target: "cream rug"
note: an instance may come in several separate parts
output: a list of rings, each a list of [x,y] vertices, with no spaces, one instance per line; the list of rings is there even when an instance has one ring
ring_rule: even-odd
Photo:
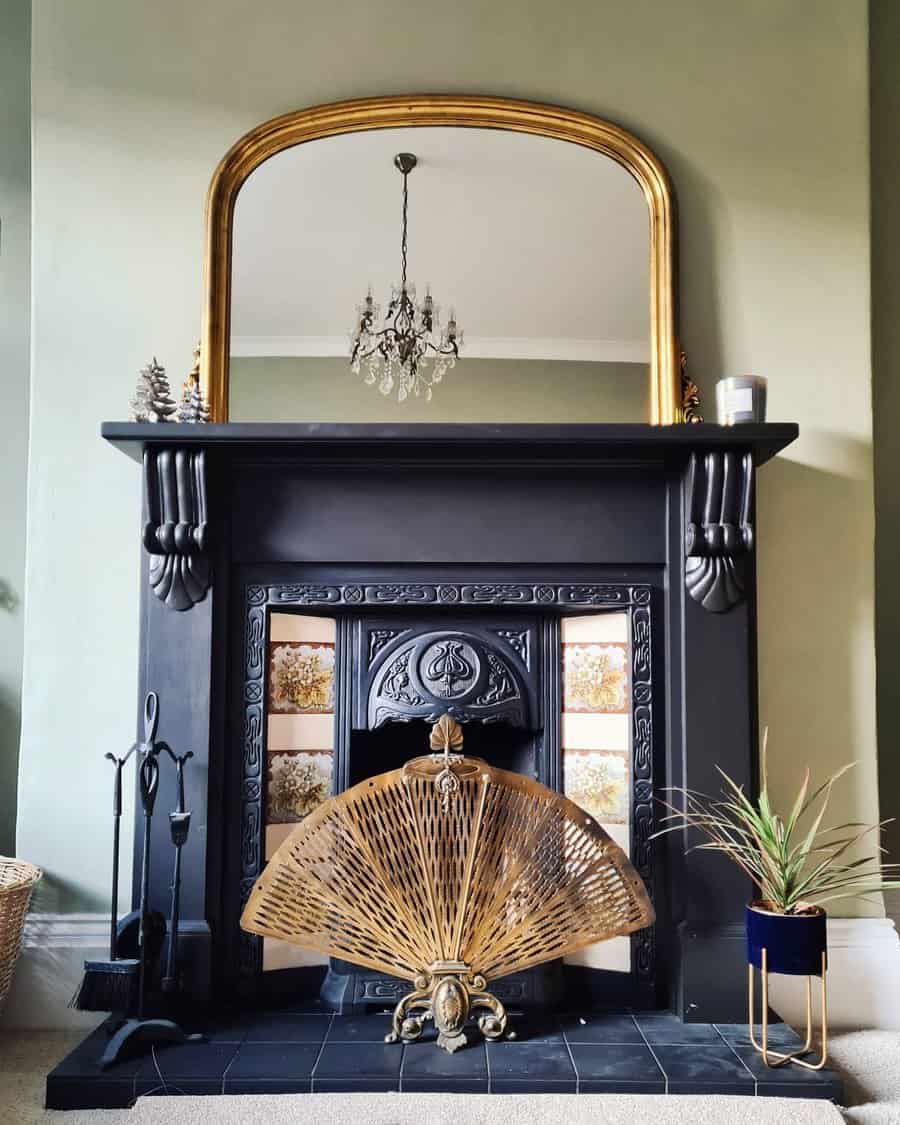
[[[710,1096],[612,1095],[460,1095],[408,1094],[331,1094],[278,1096],[224,1096],[213,1099],[216,1107],[202,1104],[203,1099],[191,1098],[183,1106],[170,1099],[140,1098],[130,1119],[138,1125],[250,1125],[346,1125],[351,1122],[366,1125],[497,1125],[498,1120],[519,1125],[656,1125],[834,1125],[842,1125],[841,1113],[831,1104],[806,1100]]]
[[[830,1046],[831,1062],[842,1074],[845,1086],[845,1097],[848,1107],[845,1111],[845,1120],[853,1125],[900,1125],[900,1032],[872,1031],[856,1031],[833,1036]]]

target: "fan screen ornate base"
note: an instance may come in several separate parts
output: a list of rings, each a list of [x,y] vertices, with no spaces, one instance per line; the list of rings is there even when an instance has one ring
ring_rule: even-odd
[[[409,980],[415,987],[396,1007],[390,1040],[419,1038],[425,1019],[434,1018],[441,1046],[453,1051],[464,1042],[463,1028],[472,1011],[483,1011],[478,1023],[483,1034],[494,1039],[506,1033],[507,1019],[502,1004],[485,989],[489,981],[651,924],[655,915],[643,883],[620,847],[578,805],[534,781],[461,755],[462,729],[445,715],[431,731],[432,754],[409,761],[402,769],[372,777],[319,806],[278,848],[252,892],[240,922],[246,931],[290,942]]]

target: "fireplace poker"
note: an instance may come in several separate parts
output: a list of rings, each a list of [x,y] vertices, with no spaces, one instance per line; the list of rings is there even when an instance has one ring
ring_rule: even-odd
[[[162,981],[162,991],[167,994],[175,993],[178,987],[177,950],[180,912],[181,856],[182,848],[187,841],[190,827],[191,813],[185,810],[184,779],[184,765],[193,755],[192,750],[181,756],[176,756],[167,745],[163,744],[175,763],[177,774],[177,809],[169,814],[171,838],[175,849],[169,929],[169,942],[165,974]]]

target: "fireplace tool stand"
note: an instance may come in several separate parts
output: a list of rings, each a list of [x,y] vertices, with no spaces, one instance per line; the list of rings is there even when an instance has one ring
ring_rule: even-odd
[[[139,769],[139,788],[144,821],[140,899],[139,975],[136,1015],[123,1021],[111,1036],[100,1059],[100,1066],[104,1069],[113,1064],[128,1045],[134,1043],[179,1043],[203,1041],[203,1035],[187,1033],[171,1019],[145,1018],[144,1014],[148,987],[148,935],[147,931],[150,866],[150,842],[151,824],[159,782],[159,752],[164,749],[177,762],[179,778],[179,811],[183,815],[183,791],[182,774],[184,758],[180,762],[166,744],[155,740],[158,721],[158,697],[151,691],[145,699],[145,737],[138,747],[141,758]],[[176,834],[174,824],[172,832],[176,848],[176,881],[180,876],[180,845],[175,839]],[[177,917],[173,917],[174,926],[170,936],[170,967],[166,975],[171,977],[171,951],[177,939],[174,930],[177,925]],[[173,890],[173,907],[177,913],[177,890]]]

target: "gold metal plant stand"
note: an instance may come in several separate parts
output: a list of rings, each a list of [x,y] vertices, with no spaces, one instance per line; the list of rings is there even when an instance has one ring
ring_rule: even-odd
[[[481,1012],[478,1024],[483,1036],[496,1039],[507,1033],[507,1015],[500,1001],[487,990],[487,982],[652,924],[655,915],[643,883],[622,849],[580,807],[535,781],[462,755],[462,728],[445,714],[431,731],[431,754],[411,760],[402,768],[366,780],[326,802],[307,817],[280,846],[251,893],[241,919],[243,930],[286,941],[408,980],[415,986],[397,1005],[388,1041],[418,1039],[427,1019],[434,1019],[440,1047],[452,1052],[465,1043],[464,1027],[472,1012]]]
[[[810,1053],[813,1039],[812,976],[806,976],[806,1031],[804,1044],[796,1050],[785,1053],[771,1050],[768,1045],[768,975],[768,951],[764,946],[761,950],[761,984],[762,988],[761,1043],[757,1042],[755,1035],[755,997],[754,964],[748,964],[748,1002],[749,1034],[752,1045],[760,1054],[766,1067],[775,1068],[791,1064],[815,1071],[823,1069],[827,1061],[827,986],[826,982],[827,952],[822,952],[821,981],[821,1048],[819,1060],[812,1062],[802,1057]]]

